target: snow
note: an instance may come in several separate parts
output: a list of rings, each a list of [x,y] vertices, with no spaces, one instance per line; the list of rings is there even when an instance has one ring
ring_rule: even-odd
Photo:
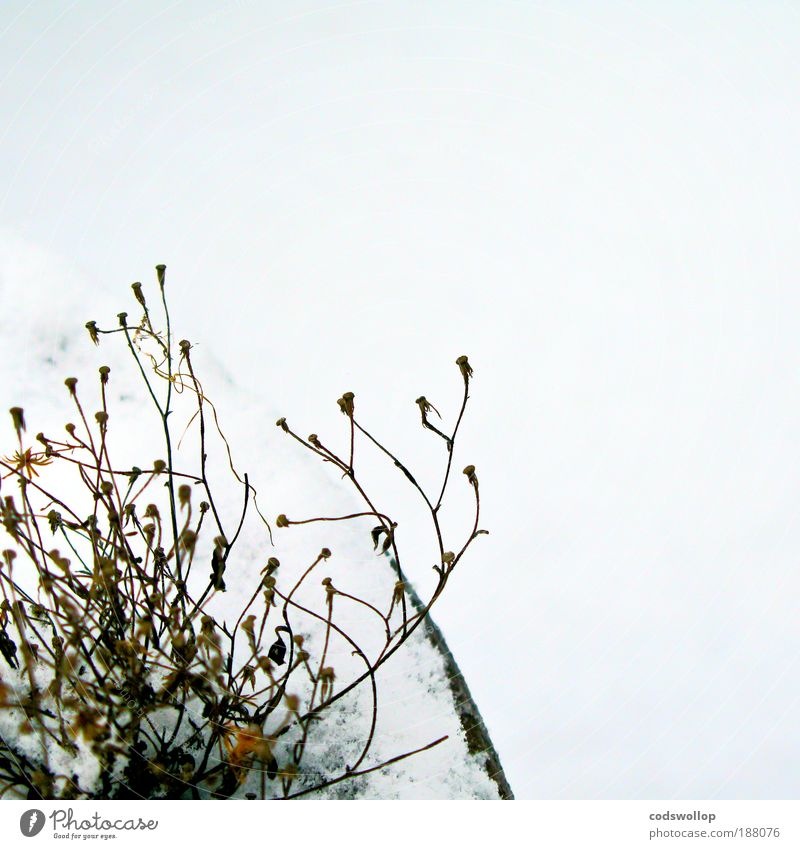
[[[6,234],[1,248],[0,382],[3,406],[24,406],[29,441],[34,433],[58,434],[73,413],[63,380],[68,374],[79,377],[78,390],[84,404],[97,395],[96,376],[99,365],[110,365],[110,450],[114,466],[125,469],[163,455],[158,422],[120,336],[102,337],[99,349],[92,345],[83,325],[91,318],[101,327],[116,327],[116,313],[125,308],[134,314],[132,295],[122,285],[114,302],[90,290],[77,274],[69,274],[35,249]],[[445,743],[357,779],[341,782],[315,795],[330,798],[498,799],[498,786],[488,774],[484,754],[470,754],[443,658],[420,629],[377,673],[379,708],[375,738],[361,770],[424,746],[447,734]],[[295,519],[315,515],[341,515],[363,509],[342,480],[273,425],[280,413],[254,391],[242,388],[216,363],[212,344],[194,339],[193,362],[208,397],[214,402],[239,472],[247,472],[258,493],[259,508],[272,519],[281,511]],[[335,586],[386,610],[397,577],[386,558],[374,553],[369,529],[376,523],[368,517],[349,523],[325,523],[278,530],[273,523],[274,548],[262,523],[251,510],[224,576],[229,590],[215,599],[214,616],[230,624],[251,595],[268,556],[280,558],[279,586],[290,587],[326,545],[333,555],[319,565],[294,598],[304,606],[325,616],[323,576],[330,576]],[[368,680],[334,705],[314,728],[303,763],[306,773],[297,790],[334,776],[357,760],[368,734],[372,709],[371,689]],[[335,598],[334,620],[354,636],[368,657],[374,658],[384,643],[383,626],[371,611],[344,598]],[[234,525],[241,509],[242,491],[225,467],[223,445],[218,438],[210,450],[210,470],[221,515]],[[52,765],[76,776],[83,791],[96,786],[99,768],[87,745],[79,739],[77,755],[48,743]],[[364,671],[363,661],[333,636],[330,659],[339,686]],[[293,627],[304,635],[313,658],[319,655],[325,627],[311,616],[293,616]],[[0,732],[5,738],[20,739],[18,712],[1,711]],[[197,443],[188,435],[176,456],[179,468],[194,467]],[[4,680],[24,688],[24,674],[8,675],[4,669]],[[176,416],[188,420],[192,403],[186,397]],[[36,752],[39,740],[21,735],[29,754]],[[277,754],[279,762],[294,738],[289,733]],[[240,792],[259,791],[256,774]],[[191,328],[178,327],[175,339],[191,336]],[[156,292],[154,277],[143,284],[146,294]],[[345,418],[337,439],[349,439]],[[5,443],[13,446],[13,431],[7,425]],[[468,556],[459,569],[475,568]],[[60,484],[78,495],[67,478]]]

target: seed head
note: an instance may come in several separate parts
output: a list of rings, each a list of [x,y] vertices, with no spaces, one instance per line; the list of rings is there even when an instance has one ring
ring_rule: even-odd
[[[139,282],[134,282],[131,287],[137,300],[142,307],[146,308],[146,301],[144,295],[142,291],[142,284]]]
[[[350,417],[352,417],[354,413],[354,393],[350,392],[345,392],[340,399],[336,400],[342,413]]]
[[[456,360],[456,364],[458,365],[463,377],[464,377],[465,381],[469,379],[473,374],[473,370],[469,363],[466,355],[462,355]]]

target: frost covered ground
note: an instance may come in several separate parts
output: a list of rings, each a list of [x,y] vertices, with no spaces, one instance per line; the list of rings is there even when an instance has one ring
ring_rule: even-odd
[[[102,327],[114,327],[119,310],[136,311],[128,285],[121,280],[117,299],[106,299],[87,289],[77,276],[67,276],[34,250],[6,239],[0,276],[0,381],[3,410],[15,404],[24,407],[30,441],[37,432],[60,433],[73,412],[62,380],[75,375],[86,398],[97,392],[96,376],[99,365],[111,366],[110,424],[111,450],[116,466],[143,465],[162,454],[160,425],[120,336],[102,338],[100,348],[93,347],[83,326],[91,318]],[[449,677],[457,673],[421,629],[378,673],[379,710],[375,738],[364,768],[385,761],[449,735],[443,744],[363,777],[341,782],[320,794],[333,798],[499,798],[498,785],[491,777],[485,753],[471,753],[458,705]],[[344,514],[362,509],[343,481],[274,426],[279,413],[256,392],[237,386],[215,361],[212,340],[193,340],[191,327],[175,327],[176,339],[187,337],[197,344],[192,358],[205,392],[215,405],[239,472],[247,472],[258,493],[258,505],[273,521],[278,512],[294,517]],[[297,596],[301,604],[324,614],[322,575],[331,576],[335,585],[385,609],[397,578],[387,559],[372,551],[371,520],[276,529],[273,522],[274,546],[252,509],[225,575],[228,591],[215,599],[214,613],[219,619],[234,618],[251,595],[267,557],[276,556],[281,560],[281,580],[291,585],[325,545],[334,552]],[[345,697],[315,727],[305,761],[309,783],[316,783],[356,757],[368,731],[373,704],[367,682]],[[242,492],[225,467],[223,445],[218,439],[210,449],[211,472],[222,514],[235,519],[241,508]],[[368,610],[358,605],[345,606],[339,616],[369,656],[381,649],[383,634]],[[84,746],[80,757],[68,765],[89,788],[98,769]],[[338,652],[337,681],[346,681],[359,671],[360,659]],[[318,648],[323,632],[318,622],[306,617],[302,630],[311,646]],[[189,438],[177,453],[177,465],[192,465],[197,447]],[[19,718],[2,711],[0,729],[4,736],[15,736]],[[3,446],[13,450],[13,432],[9,421],[3,423]],[[155,292],[155,275],[143,282],[145,291]],[[345,424],[332,438],[348,439]],[[474,566],[468,554],[461,568]]]

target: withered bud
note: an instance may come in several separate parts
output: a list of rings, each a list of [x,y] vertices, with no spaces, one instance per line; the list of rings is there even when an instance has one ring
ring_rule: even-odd
[[[469,379],[473,374],[473,370],[469,363],[466,355],[462,355],[456,360],[456,364],[458,365],[463,377],[464,377],[465,381]]]
[[[95,419],[101,427],[106,425],[108,421],[108,416],[107,412],[103,411],[99,411],[95,413]]]
[[[75,435],[75,425],[72,423],[68,423],[65,425],[65,429],[69,435],[74,437]]]
[[[99,371],[101,382],[104,385],[108,383],[109,376],[110,372],[110,368],[104,365],[99,368]]]
[[[183,484],[178,487],[178,497],[179,503],[183,508],[190,504],[192,491],[191,485]]]
[[[324,547],[321,549],[320,556],[321,558],[326,559],[330,558],[331,554],[330,548]]]
[[[166,265],[162,264],[154,266],[157,273],[157,277],[158,281],[160,287],[163,288],[165,283],[165,277]]]
[[[195,549],[197,541],[197,534],[192,530],[187,528],[181,535],[181,543],[187,552],[191,552]]]
[[[289,527],[289,521],[285,514],[281,514],[276,518],[276,523],[277,527],[282,528]]]
[[[64,383],[68,390],[71,396],[75,397],[76,393],[76,387],[78,380],[74,377],[69,377],[65,379]]]
[[[313,433],[308,436],[308,442],[316,447],[320,447],[320,442],[318,438],[317,434]]]
[[[119,312],[118,315],[119,323],[121,327],[127,327],[127,312]]]
[[[157,474],[163,473],[167,469],[167,465],[165,461],[160,459],[153,460],[153,471]]]
[[[336,400],[342,413],[350,417],[352,417],[354,413],[354,393],[350,392],[345,392],[340,399]]]
[[[89,333],[91,340],[95,345],[99,345],[99,338],[98,333],[97,326],[95,321],[90,321],[85,324],[85,326]]]
[[[18,435],[26,429],[24,417],[24,410],[20,407],[16,406],[9,409],[9,411],[12,418],[13,425]]]
[[[303,646],[305,638],[302,634],[298,634],[293,637],[293,641],[298,648],[300,648]]]
[[[475,465],[469,465],[464,468],[463,472],[465,476],[467,476],[469,482],[474,485],[477,485],[477,478],[475,472]]]
[[[141,282],[134,282],[131,287],[137,300],[141,306],[146,308],[146,301],[142,290],[142,286]]]
[[[295,712],[297,711],[299,707],[300,701],[298,696],[293,694],[285,694],[285,700],[286,706],[290,711]]]
[[[113,491],[113,484],[111,481],[107,481],[103,480],[100,485],[100,491],[105,495],[110,495]]]
[[[288,432],[288,426],[285,417],[280,417],[276,422],[276,426],[281,428],[284,432]]]
[[[450,564],[454,561],[455,557],[454,553],[452,551],[448,551],[443,554],[442,559],[444,564]]]

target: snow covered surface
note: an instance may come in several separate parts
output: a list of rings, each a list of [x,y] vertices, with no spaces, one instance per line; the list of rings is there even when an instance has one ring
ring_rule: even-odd
[[[4,409],[16,403],[25,408],[29,442],[38,431],[56,435],[74,414],[62,382],[66,376],[77,376],[84,404],[97,393],[96,376],[99,365],[110,365],[110,451],[115,467],[126,468],[163,455],[160,423],[120,336],[102,337],[99,349],[92,345],[82,325],[91,317],[102,327],[115,327],[117,311],[135,311],[130,291],[122,285],[114,303],[89,290],[77,276],[65,274],[34,249],[8,237],[0,245],[0,340],[0,382]],[[498,785],[489,774],[485,754],[470,754],[443,657],[420,629],[377,673],[379,700],[378,721],[374,742],[362,769],[421,747],[447,734],[449,739],[434,748],[364,776],[337,784],[317,795],[333,798],[498,799]],[[205,392],[215,405],[239,471],[248,472],[262,510],[272,518],[280,511],[296,519],[314,515],[341,515],[362,509],[344,483],[273,425],[279,413],[255,393],[240,388],[220,368],[208,346],[200,344],[192,358]],[[217,597],[212,610],[220,621],[234,619],[258,584],[264,563],[272,555],[281,559],[279,579],[284,588],[292,585],[325,545],[334,552],[294,598],[325,617],[323,575],[332,576],[335,586],[386,609],[397,577],[386,558],[374,554],[369,532],[375,522],[367,517],[355,525],[340,523],[273,529],[275,549],[252,509],[225,573],[228,592]],[[344,763],[354,763],[367,737],[372,711],[371,689],[367,680],[315,723],[304,764],[311,785],[339,773]],[[375,657],[383,644],[383,629],[366,608],[344,601],[342,610],[337,603],[335,621],[355,636],[368,657]],[[234,524],[241,508],[242,493],[225,469],[222,442],[211,440],[210,465],[219,511]],[[82,742],[76,759],[52,746],[53,766],[78,775],[82,787],[90,789],[99,774],[93,757]],[[362,661],[341,644],[335,654],[337,683],[347,682],[364,670]],[[321,624],[301,615],[300,631],[317,654],[323,637]],[[0,710],[0,734],[16,739],[20,716]],[[189,443],[176,453],[177,468],[195,468],[196,445]],[[6,446],[14,444],[10,422],[4,423]],[[145,292],[156,293],[155,275],[144,283]],[[191,335],[191,328],[178,328],[176,340]],[[468,556],[462,568],[475,567]],[[344,426],[339,437],[348,439],[348,429]]]

